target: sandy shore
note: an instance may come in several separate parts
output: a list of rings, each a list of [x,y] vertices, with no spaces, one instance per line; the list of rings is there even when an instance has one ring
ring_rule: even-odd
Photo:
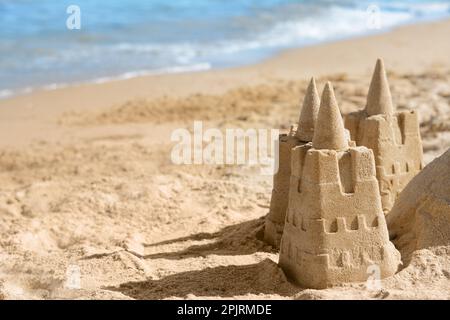
[[[83,85],[51,91],[44,91],[0,101],[0,298],[115,298],[119,299],[218,298],[447,298],[450,286],[449,260],[433,248],[417,254],[420,258],[395,276],[383,282],[383,294],[367,291],[359,284],[324,290],[303,290],[290,284],[276,265],[278,254],[260,240],[262,219],[268,210],[272,180],[251,168],[230,166],[175,166],[170,159],[170,133],[177,128],[192,128],[193,120],[203,120],[206,126],[218,128],[286,128],[298,118],[299,106],[310,76],[316,76],[320,90],[327,79],[333,82],[342,114],[364,107],[371,72],[377,57],[384,57],[395,105],[400,109],[418,109],[420,116],[426,163],[450,148],[450,41],[444,41],[450,33],[450,20],[399,28],[389,33],[287,51],[267,61],[247,67],[186,74],[152,76],[94,85]],[[69,270],[79,270],[82,289],[68,289],[65,283]]]

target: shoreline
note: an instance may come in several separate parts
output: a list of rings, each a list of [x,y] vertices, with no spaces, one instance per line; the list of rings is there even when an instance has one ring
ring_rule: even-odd
[[[450,17],[442,17],[437,19],[407,22],[396,26],[391,27],[383,31],[370,32],[363,34],[357,34],[342,38],[332,38],[318,43],[308,44],[301,46],[276,49],[274,54],[259,59],[254,63],[244,63],[246,64],[237,63],[233,66],[212,67],[209,62],[200,63],[183,66],[166,67],[158,69],[150,69],[134,70],[115,75],[109,75],[89,78],[85,80],[43,84],[15,89],[4,89],[0,90],[0,102],[44,92],[88,86],[94,85],[105,84],[142,78],[147,78],[161,76],[167,76],[187,74],[194,74],[202,72],[209,72],[213,71],[218,72],[230,71],[257,67],[281,59],[285,55],[289,53],[297,54],[301,51],[311,48],[331,45],[349,41],[357,41],[361,39],[369,38],[386,35],[404,28],[444,23],[450,21]]]
[[[447,28],[450,23],[450,18],[442,18],[437,20],[413,22],[393,27],[385,31],[351,36],[347,38],[339,39],[332,39],[316,44],[302,46],[284,49],[281,49],[271,56],[263,59],[255,63],[228,67],[219,67],[213,68],[206,63],[190,65],[186,66],[187,71],[183,71],[184,67],[170,67],[158,69],[140,70],[132,71],[117,75],[95,77],[91,79],[81,81],[73,82],[54,83],[32,87],[32,86],[16,90],[25,93],[15,95],[0,99],[0,104],[19,98],[32,95],[36,95],[50,91],[57,91],[63,89],[75,89],[81,87],[116,83],[117,82],[124,82],[137,79],[149,79],[159,77],[186,75],[201,73],[217,72],[224,73],[245,71],[248,72],[252,69],[260,68],[265,69],[272,67],[268,65],[284,65],[285,58],[290,58],[294,55],[302,55],[304,50],[306,56],[309,51],[324,50],[328,47],[339,47],[344,44],[355,45],[365,45],[364,42],[369,41],[375,41],[379,40],[384,41],[401,34],[409,35],[416,30],[420,32],[426,31],[431,28],[434,29],[441,26]],[[9,88],[2,91],[12,91]],[[445,33],[445,30],[439,33]]]
[[[370,75],[375,60],[380,56],[384,59],[388,72],[418,72],[431,68],[449,68],[448,57],[450,50],[450,42],[441,40],[446,38],[450,32],[450,19],[441,21],[409,25],[396,28],[390,32],[338,41],[307,47],[286,50],[273,57],[256,64],[241,67],[182,73],[144,76],[130,79],[106,82],[99,84],[84,84],[51,90],[34,92],[30,94],[0,100],[0,146],[8,145],[25,144],[37,139],[47,140],[49,135],[41,133],[42,130],[61,133],[63,128],[57,124],[59,119],[63,113],[80,113],[98,111],[132,100],[166,97],[178,98],[196,94],[204,94],[219,95],[233,89],[264,84],[272,84],[280,80],[305,80],[312,76],[319,77],[335,74],[358,75]],[[16,139],[8,139],[12,134]]]
[[[71,51],[75,53],[79,50],[80,59],[66,60],[67,50],[65,44],[48,42],[46,33],[33,39],[37,48],[43,45],[47,48],[40,53],[29,52],[29,63],[27,77],[18,76],[22,73],[20,68],[10,67],[5,63],[5,74],[0,91],[0,99],[31,93],[36,91],[126,79],[133,77],[169,73],[192,69],[196,71],[199,65],[209,65],[200,69],[221,69],[235,68],[257,64],[272,58],[284,51],[387,33],[400,27],[443,21],[450,18],[449,4],[441,3],[436,6],[425,7],[419,6],[404,6],[397,7],[384,4],[382,8],[374,7],[380,11],[379,21],[372,21],[367,17],[369,8],[360,5],[348,6],[336,4],[331,7],[327,18],[320,9],[308,17],[301,14],[296,18],[292,18],[287,11],[284,15],[275,14],[278,18],[264,28],[246,36],[216,39],[212,42],[198,42],[193,38],[162,43],[148,40],[152,39],[151,34],[136,42],[128,40],[129,36],[111,42],[105,41],[99,45],[92,41],[86,42],[87,46],[71,47]],[[285,9],[292,5],[289,11],[299,11],[308,10],[307,6],[288,4],[279,4]],[[54,59],[45,55],[46,50],[59,52]],[[158,56],[172,56],[180,59],[159,61]],[[84,32],[90,33],[95,26],[90,25]],[[35,60],[43,60],[42,65],[35,65]],[[6,56],[15,57],[12,52]],[[133,54],[145,54],[139,57]],[[166,25],[168,32],[172,29]],[[17,37],[21,40],[19,31]],[[74,74],[71,70],[78,70]],[[56,60],[58,67],[54,66]]]
[[[95,85],[112,82],[128,80],[141,77],[178,74],[183,73],[193,73],[211,70],[211,66],[206,63],[202,64],[197,64],[185,66],[169,67],[160,69],[148,70],[140,70],[128,72],[114,76],[107,76],[90,79],[83,81],[52,83],[33,87],[31,86],[15,90],[9,89],[0,90],[0,101],[37,93],[56,90],[87,85]]]

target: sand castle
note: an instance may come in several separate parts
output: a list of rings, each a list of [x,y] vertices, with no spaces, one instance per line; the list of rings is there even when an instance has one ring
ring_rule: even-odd
[[[281,240],[279,264],[290,279],[305,287],[318,289],[342,283],[364,281],[368,279],[367,268],[374,264],[379,267],[381,277],[391,276],[396,272],[400,261],[400,254],[389,240],[386,222],[382,210],[373,152],[365,147],[353,147],[346,136],[344,126],[331,84],[328,83],[324,89],[312,142],[292,148],[291,188],[283,235]]]
[[[368,268],[374,265],[379,269],[382,278],[394,275],[400,264],[400,254],[390,241],[385,217],[399,194],[408,183],[422,168],[423,155],[417,113],[413,111],[395,112],[383,63],[379,58],[372,78],[365,109],[348,115],[345,120],[345,127],[330,83],[327,83],[320,102],[314,80],[309,84],[297,130],[293,128],[290,133],[279,137],[279,172],[275,175],[270,209],[265,225],[265,240],[276,247],[280,246],[279,264],[289,278],[305,287],[318,289],[344,283],[368,280]]]
[[[385,71],[383,61],[378,59],[369,89],[365,110],[349,114],[345,119],[345,125],[351,133],[351,139],[355,141],[358,146],[364,146],[373,150],[375,158],[377,177],[379,184],[383,211],[386,215],[392,207],[396,198],[406,185],[423,167],[423,153],[417,113],[413,111],[407,111],[395,112]]]
[[[310,82],[304,99],[302,108],[297,127],[292,126],[289,134],[281,134],[279,137],[278,171],[274,176],[270,210],[266,218],[264,236],[265,241],[278,248],[284,226],[286,211],[288,204],[291,173],[291,151],[293,147],[307,144],[311,142],[313,137],[315,124],[317,117],[320,102],[314,78]]]

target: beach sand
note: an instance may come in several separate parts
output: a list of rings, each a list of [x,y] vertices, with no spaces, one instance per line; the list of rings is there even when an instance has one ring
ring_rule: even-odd
[[[178,128],[192,129],[194,120],[203,121],[204,128],[275,128],[285,130],[298,119],[300,104],[311,76],[315,76],[320,91],[327,80],[333,83],[341,112],[345,114],[364,107],[372,70],[377,57],[384,58],[395,106],[400,110],[415,109],[419,112],[426,164],[450,148],[450,20],[398,28],[389,33],[347,40],[287,51],[259,64],[239,68],[193,73],[151,76],[99,84],[89,84],[30,94],[0,101],[0,296],[6,299],[169,299],[173,298],[318,299],[361,299],[450,298],[450,246],[432,246],[415,251],[409,265],[394,276],[382,282],[382,290],[370,291],[361,283],[323,290],[305,290],[290,284],[277,266],[278,254],[261,240],[264,217],[268,211],[273,177],[261,175],[258,168],[241,166],[175,165],[171,162],[171,133]],[[82,288],[73,290],[66,280],[78,273]]]

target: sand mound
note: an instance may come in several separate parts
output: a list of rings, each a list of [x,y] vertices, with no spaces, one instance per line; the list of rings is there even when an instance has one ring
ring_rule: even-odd
[[[286,122],[279,116],[287,110],[291,111],[290,117],[296,117],[299,97],[303,95],[303,87],[292,81],[281,81],[272,86],[262,85],[251,87],[244,87],[231,90],[222,95],[200,94],[194,94],[182,98],[164,97],[151,100],[141,99],[131,100],[96,114],[66,114],[60,122],[81,125],[94,125],[134,123],[154,123],[181,122],[198,120],[209,121],[219,120],[220,122],[235,123],[252,123],[261,125],[261,121],[267,125],[274,125],[274,117],[277,126]]]
[[[433,161],[419,174],[411,181],[400,195],[392,210],[387,217],[390,234],[396,246],[401,251],[404,263],[409,263],[412,253],[416,250],[440,246],[450,245],[450,148],[446,153]]]

